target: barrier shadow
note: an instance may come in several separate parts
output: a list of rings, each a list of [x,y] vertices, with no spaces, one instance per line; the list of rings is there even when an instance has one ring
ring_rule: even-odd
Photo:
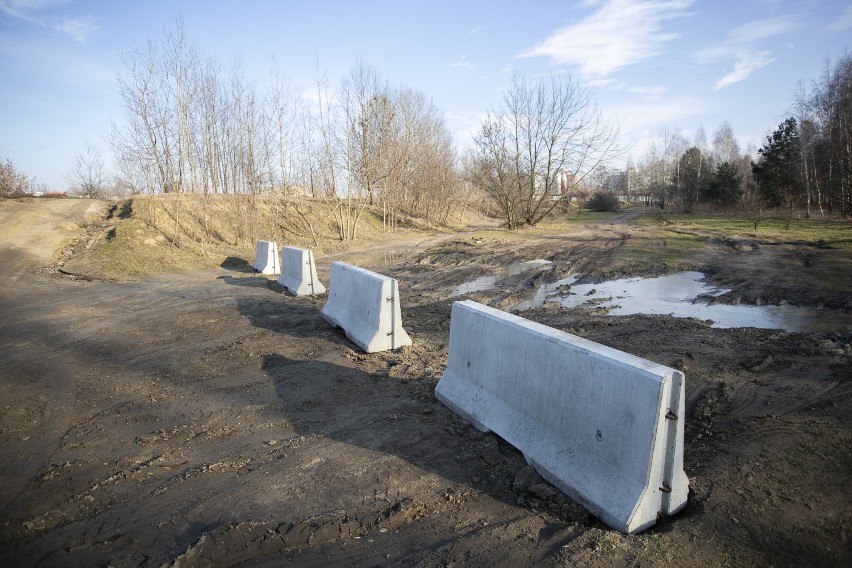
[[[320,314],[326,297],[283,295],[277,298],[244,297],[236,299],[238,310],[253,326],[265,329],[281,336],[281,348],[277,353],[264,355],[260,368],[274,387],[281,410],[300,436],[320,435],[342,443],[397,457],[421,469],[485,492],[494,498],[514,505],[516,499],[511,487],[513,475],[526,464],[519,452],[497,437],[481,433],[437,400],[433,394],[438,379],[412,374],[403,378],[392,378],[389,373],[397,364],[414,368],[416,355],[397,350],[365,355],[346,335],[343,329],[332,326]],[[438,334],[446,334],[436,320],[447,322],[446,314],[434,308]],[[496,443],[500,448],[486,454],[498,463],[489,463],[480,456],[486,447],[493,448]],[[477,478],[495,481],[487,487],[470,481]],[[314,352],[323,354],[321,359],[310,358]],[[319,347],[315,340],[322,340],[325,346]],[[289,339],[308,340],[304,344]]]
[[[486,435],[477,432],[433,397],[434,383],[426,380],[397,381],[379,373],[369,373],[360,369],[320,360],[289,358],[280,354],[264,355],[262,369],[274,387],[281,410],[300,436],[319,435],[341,443],[397,457],[420,469],[434,473],[447,480],[473,487],[472,479],[485,479],[498,473],[480,458],[480,445],[486,445]],[[516,469],[522,467],[523,458],[505,445],[503,467],[504,480],[489,487],[476,487],[498,500],[515,505],[515,498],[510,487],[511,477]]]
[[[279,294],[272,297],[241,297],[236,300],[239,313],[246,318],[252,326],[297,339],[320,338],[342,346],[358,349],[347,337],[344,330],[333,326],[323,319],[321,310],[326,300],[325,296],[305,296],[297,297],[290,294],[282,287],[276,283],[269,282],[268,287]]]
[[[252,273],[256,272],[250,263],[246,260],[240,257],[228,256],[220,265],[221,268],[235,272],[248,273]]]
[[[248,277],[238,277],[223,275],[216,278],[229,285],[244,287],[253,287],[262,288],[276,284],[267,278],[262,276]]]

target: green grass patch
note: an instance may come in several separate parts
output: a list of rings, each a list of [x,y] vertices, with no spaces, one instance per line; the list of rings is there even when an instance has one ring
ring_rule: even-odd
[[[503,226],[475,231],[467,234],[465,238],[472,238],[495,239],[510,242],[522,241],[530,238],[541,237],[563,234],[568,229],[574,229],[587,223],[607,221],[615,217],[620,213],[608,212],[595,212],[583,211],[561,214],[556,214],[549,216],[541,221],[535,226],[522,226],[515,230],[509,230]]]
[[[707,249],[707,238],[693,233],[672,231],[652,228],[634,234],[619,247],[612,251],[610,261],[611,271],[632,274],[636,274],[662,271],[671,272],[693,270],[699,267],[697,256]]]
[[[849,221],[831,220],[791,220],[788,229],[786,220],[770,219],[761,222],[756,231],[752,222],[746,219],[716,216],[693,216],[685,214],[650,215],[637,220],[637,224],[644,226],[654,226],[715,232],[731,236],[751,238],[757,240],[800,243],[821,248],[837,248],[852,249],[852,225]]]

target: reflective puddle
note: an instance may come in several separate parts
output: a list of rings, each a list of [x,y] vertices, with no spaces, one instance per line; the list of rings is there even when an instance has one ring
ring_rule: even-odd
[[[387,266],[403,260],[407,257],[407,252],[399,250],[386,250],[368,254],[354,255],[344,259],[347,263],[362,267],[379,266]]]
[[[552,262],[547,260],[533,260],[525,262],[513,264],[505,268],[499,273],[495,275],[481,277],[467,283],[461,285],[448,297],[453,297],[474,292],[484,291],[495,288],[498,283],[506,279],[543,266],[552,264]]]
[[[676,317],[689,317],[713,321],[713,328],[751,327],[783,330],[797,332],[829,332],[852,328],[852,316],[830,311],[811,309],[787,305],[775,306],[766,306],[711,304],[710,300],[727,292],[704,281],[704,274],[700,272],[684,272],[653,278],[628,278],[593,284],[574,284],[579,276],[575,276],[540,287],[533,298],[517,305],[517,310],[539,307],[546,302],[559,302],[568,309],[590,303],[608,309],[608,315],[670,315]]]

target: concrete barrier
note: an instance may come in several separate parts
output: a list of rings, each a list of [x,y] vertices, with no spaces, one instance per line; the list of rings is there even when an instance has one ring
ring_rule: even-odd
[[[436,397],[483,432],[491,430],[519,449],[544,478],[577,501],[611,527],[625,533],[637,533],[656,523],[658,513],[673,514],[686,505],[689,482],[683,470],[684,377],[681,372],[469,300],[452,304],[448,366],[436,388]]]
[[[281,275],[277,282],[295,296],[316,295],[324,293],[326,289],[318,279],[312,250],[286,246],[281,249]]]
[[[256,244],[256,258],[252,265],[254,269],[263,274],[271,275],[280,273],[280,268],[279,259],[276,242],[259,240]]]
[[[333,262],[331,266],[328,299],[321,312],[324,319],[333,325],[343,328],[349,338],[367,353],[396,349],[411,344],[411,339],[402,327],[398,285],[397,280],[342,262]]]

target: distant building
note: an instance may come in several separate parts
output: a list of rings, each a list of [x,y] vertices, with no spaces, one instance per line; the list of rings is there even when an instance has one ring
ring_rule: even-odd
[[[559,189],[559,195],[564,196],[570,193],[575,184],[575,175],[571,173],[566,169],[564,169],[557,174],[557,185]]]

